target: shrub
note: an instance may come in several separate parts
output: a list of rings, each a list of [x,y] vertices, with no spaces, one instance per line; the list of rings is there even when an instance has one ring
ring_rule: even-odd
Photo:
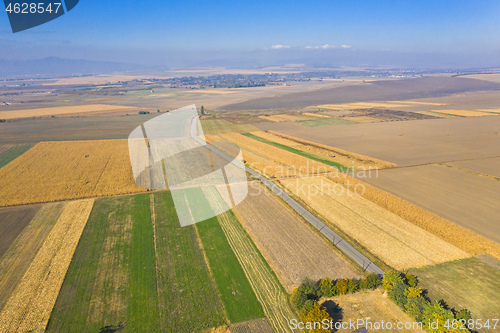
[[[0,119],[0,123],[4,123],[7,121],[4,119]]]
[[[348,289],[348,284],[349,284],[347,279],[340,279],[336,282],[335,286],[338,290],[340,295],[343,295],[347,293]]]
[[[466,322],[471,319],[471,315],[470,311],[466,309],[463,309],[455,313],[455,319],[460,320],[458,321]]]
[[[443,305],[439,302],[435,301],[435,302],[427,304],[424,309],[423,314],[422,321],[429,332],[436,333],[453,332],[454,330],[444,327],[445,323],[451,324],[454,318],[453,313],[449,310],[445,309]],[[456,330],[456,332],[461,331],[465,333],[468,330]],[[433,323],[437,323],[437,325],[432,325]],[[428,324],[431,323],[431,325]]]
[[[139,111],[138,114],[142,115],[151,113],[148,111]]]

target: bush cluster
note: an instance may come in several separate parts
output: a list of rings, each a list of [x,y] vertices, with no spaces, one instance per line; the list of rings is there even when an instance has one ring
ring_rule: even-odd
[[[429,331],[434,333],[455,332],[460,332],[465,333],[470,331],[466,329],[454,329],[450,327],[454,320],[461,320],[467,322],[470,318],[470,312],[465,309],[458,311],[447,308],[446,304],[436,301],[432,302],[426,298],[422,289],[418,287],[418,281],[415,275],[409,274],[404,275],[396,271],[393,270],[386,272],[382,281],[383,286],[386,291],[389,298],[393,301],[413,318],[418,321],[422,322],[424,327]],[[439,322],[439,327],[429,327],[429,323],[434,323]]]

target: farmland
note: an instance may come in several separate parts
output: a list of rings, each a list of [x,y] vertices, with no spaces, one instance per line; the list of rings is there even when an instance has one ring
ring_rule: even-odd
[[[412,267],[418,267],[466,257],[468,254],[452,245],[425,231],[396,215],[365,199],[354,192],[348,191],[343,187],[323,177],[311,177],[299,179],[280,180],[280,183],[297,196],[316,212],[325,218],[329,226],[339,229],[351,236],[364,247],[388,265],[400,270]],[[427,244],[433,244],[432,249]]]
[[[22,145],[18,145],[6,146],[5,149],[1,149],[4,147],[0,147],[0,168],[1,168],[9,163],[24,153],[29,149],[31,148],[31,145],[27,144],[20,144]]]
[[[93,205],[93,199],[68,203],[33,260],[26,272],[0,313],[0,325],[3,331],[43,331],[47,324],[53,307],[72,257]]]
[[[5,120],[24,118],[40,117],[63,116],[92,113],[122,112],[132,112],[138,108],[132,107],[112,105],[92,104],[87,105],[82,105],[66,107],[39,108],[22,110],[4,111],[0,111],[0,119],[7,119]]]
[[[41,142],[27,152],[0,170],[0,177],[10,181],[0,183],[0,206],[5,206],[91,197],[140,192],[144,190],[135,185],[128,155],[128,147],[126,139],[105,141],[51,142]]]
[[[371,290],[358,293],[338,296],[330,299],[323,300],[323,304],[334,319],[349,323],[349,320],[355,322],[361,318],[372,323],[391,322],[395,328],[397,323],[412,323],[415,321],[400,308],[386,297],[380,290]],[[421,333],[426,332],[422,329],[416,328],[396,330],[399,332],[415,332]],[[335,332],[352,332],[352,329],[341,329]],[[362,327],[367,327],[366,324]]]
[[[41,207],[29,223],[13,242],[1,258],[0,265],[0,309],[3,307],[16,287],[19,283],[35,257],[46,238],[61,215],[64,205],[60,203],[51,203]]]
[[[169,191],[150,194],[98,199],[66,277],[49,324],[48,331],[64,331],[98,330],[104,327],[123,327],[132,333],[140,330],[178,332],[199,332],[229,323],[236,323],[263,317],[262,309],[237,258],[230,247],[218,220],[214,218],[194,226],[180,227]]]
[[[0,234],[2,237],[0,244],[0,259],[2,256],[6,252],[17,237],[24,229],[28,225],[35,215],[40,208],[40,205],[31,205],[33,206],[22,207],[18,207],[6,208],[0,209]]]
[[[500,299],[492,295],[500,295],[500,286],[498,282],[500,279],[500,270],[492,267],[476,258],[470,258],[412,270],[410,271],[417,276],[419,280],[419,285],[428,290],[428,295],[431,300],[445,300],[448,305],[452,308],[466,308],[470,310],[474,319],[480,319],[484,322],[488,319],[497,319],[500,308]],[[498,330],[498,325],[496,330],[479,330],[482,332],[493,332]]]
[[[500,182],[461,171],[437,165],[426,165],[408,168],[380,170],[377,177],[367,178],[365,181],[386,191],[424,208],[496,242],[500,242],[500,226],[496,222],[500,212],[499,201],[500,203]],[[468,196],[467,193],[474,193],[474,196]]]
[[[249,195],[235,210],[239,220],[277,276],[286,290],[290,292],[301,283],[304,278],[309,277],[318,280],[326,275],[332,278],[361,277],[360,273],[327,243],[322,241],[302,220],[275,198],[260,184],[254,182],[250,184]]]

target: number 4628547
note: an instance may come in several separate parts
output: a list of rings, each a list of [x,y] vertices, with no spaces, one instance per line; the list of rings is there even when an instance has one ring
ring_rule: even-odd
[[[11,13],[18,14],[41,14],[46,12],[51,13],[53,12],[57,14],[61,7],[62,3],[47,3],[49,4],[41,3],[9,3],[7,7],[6,6],[6,10],[10,15]]]

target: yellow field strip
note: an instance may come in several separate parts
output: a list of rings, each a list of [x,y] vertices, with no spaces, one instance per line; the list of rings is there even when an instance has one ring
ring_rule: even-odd
[[[471,117],[484,116],[488,116],[495,115],[495,113],[482,111],[476,110],[431,110],[431,112],[435,112],[438,113],[455,115],[460,116]]]
[[[10,297],[15,288],[19,283],[49,233],[61,214],[65,203],[51,203],[43,206],[32,219],[29,224],[16,239],[7,251],[1,258],[0,265],[0,311]]]
[[[330,179],[346,187],[353,188],[357,185],[363,186],[365,190],[362,196],[366,199],[412,223],[417,226],[444,240],[460,249],[473,255],[488,254],[500,260],[500,244],[477,234],[433,213],[373,186],[354,178],[338,174],[337,176]]]
[[[289,326],[289,321],[296,317],[289,305],[287,297],[283,291],[276,278],[272,276],[266,264],[260,256],[243,229],[235,226],[236,221],[233,220],[229,214],[225,213],[218,216],[219,221],[232,249],[236,255],[263,309],[266,316],[275,332],[293,332]]]
[[[75,250],[92,209],[93,200],[84,200],[67,203],[61,215],[40,249],[21,281],[0,314],[0,329],[4,332],[24,332],[29,331],[40,332],[44,331]]]
[[[330,118],[329,116],[321,114],[315,113],[304,112],[303,114],[302,112],[303,115],[311,117],[322,118]]]
[[[308,178],[280,180],[280,183],[326,219],[327,223],[343,231],[380,259],[390,266],[399,270],[415,267],[419,267],[469,257],[467,253],[448,243],[391,212],[375,204],[355,193],[346,189],[325,177],[310,177]]]
[[[371,102],[357,102],[353,103],[331,104],[327,104],[312,106],[309,108],[316,108],[336,110],[366,109],[369,108],[383,108],[406,107],[416,105],[442,106],[447,104],[431,102],[411,101],[375,101]]]
[[[336,168],[307,158],[267,144],[242,135],[234,133],[235,134],[222,134],[219,136],[228,141],[235,143],[240,146],[240,147],[266,157],[274,161],[277,165],[272,166],[279,170],[272,176],[277,177],[287,177],[294,176],[299,174],[304,175],[328,172],[337,172]],[[253,164],[247,159],[248,157],[244,151],[243,156],[247,164],[269,175],[271,168],[265,165]]]
[[[84,105],[57,107],[45,108],[41,108],[20,110],[4,111],[0,111],[0,119],[16,119],[20,118],[43,117],[47,117],[60,115],[67,115],[88,113],[111,112],[131,110],[139,109],[137,107],[123,106],[114,105],[94,104],[89,105]]]
[[[299,120],[303,120],[304,119],[294,115],[292,115],[278,114],[280,115],[261,116],[258,117],[262,119],[274,122],[294,122]]]

